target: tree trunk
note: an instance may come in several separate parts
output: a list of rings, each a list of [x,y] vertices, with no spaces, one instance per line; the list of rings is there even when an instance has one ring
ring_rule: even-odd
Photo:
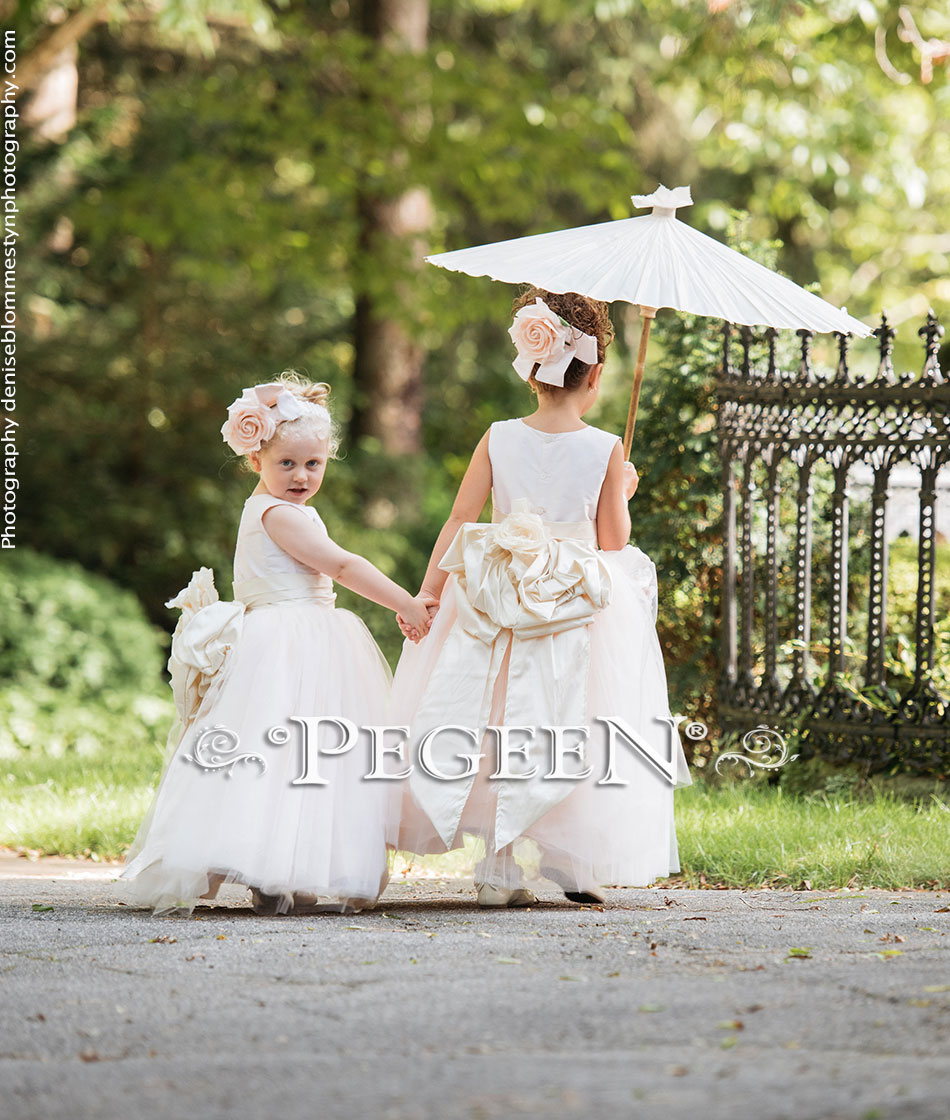
[[[102,0],[68,14],[61,23],[54,25],[33,47],[18,58],[16,69],[17,97],[25,90],[33,89],[47,72],[56,66],[64,52],[75,47],[97,22],[106,17],[108,5]]]
[[[368,285],[359,285],[356,293],[354,325],[354,406],[352,426],[353,438],[368,435],[379,439],[384,454],[412,454],[421,451],[422,368],[424,351],[405,325],[412,316],[412,271],[424,255],[425,237],[433,220],[429,194],[422,186],[409,186],[395,199],[364,194],[358,199],[360,274],[372,276],[372,260],[404,259],[405,271],[393,278],[394,293],[403,313],[397,319],[391,312],[394,300],[387,300],[387,311],[382,310]],[[361,29],[382,51],[418,53],[426,49],[430,0],[364,0]],[[406,162],[404,153],[388,152],[385,157],[392,161]],[[384,107],[370,105],[368,112],[384,111]],[[400,252],[392,254],[393,242]]]

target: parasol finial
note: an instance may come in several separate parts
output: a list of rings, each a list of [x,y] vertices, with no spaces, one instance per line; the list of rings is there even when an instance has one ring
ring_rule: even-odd
[[[649,195],[635,195],[630,197],[635,207],[640,208],[652,207],[653,215],[668,217],[675,217],[676,208],[693,205],[689,186],[682,186],[672,189],[667,188],[661,184],[656,191]]]

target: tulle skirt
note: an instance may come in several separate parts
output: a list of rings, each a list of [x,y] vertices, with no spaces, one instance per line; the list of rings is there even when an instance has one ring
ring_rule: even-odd
[[[371,766],[370,743],[361,730],[353,747],[341,754],[317,754],[316,747],[331,750],[343,743],[343,729],[324,724],[309,741],[309,784],[292,784],[305,775],[304,731],[291,717],[344,717],[359,728],[385,722],[391,679],[390,669],[364,623],[351,612],[313,603],[296,602],[257,607],[246,612],[242,637],[208,691],[188,732],[172,747],[155,798],[131,848],[121,878],[130,880],[127,898],[134,904],[153,907],[156,913],[178,910],[191,911],[199,897],[213,895],[220,882],[239,882],[273,895],[316,894],[320,902],[361,907],[372,905],[388,880],[388,850],[396,841],[399,807],[398,782],[363,780]]]
[[[587,685],[589,778],[575,782],[567,795],[527,828],[509,850],[493,851],[496,790],[501,779],[489,779],[496,763],[493,738],[484,738],[478,772],[450,849],[463,847],[468,836],[477,841],[469,845],[475,879],[511,888],[539,876],[576,886],[648,886],[655,878],[681,871],[674,817],[674,789],[692,784],[682,744],[671,723],[666,674],[656,629],[657,583],[654,563],[639,549],[629,545],[620,551],[601,553],[611,575],[611,599],[590,624],[590,661]],[[450,576],[429,635],[416,645],[406,642],[394,676],[390,723],[410,724],[456,617],[454,576]],[[422,855],[447,851],[445,844],[406,784],[404,788],[399,848]],[[597,720],[608,716],[623,721],[673,770],[671,781],[638,751],[623,745],[615,747],[612,776],[627,784],[597,784],[608,772],[607,726]],[[503,724],[507,674],[507,657],[494,686],[490,724]],[[414,727],[415,736],[430,729]],[[558,687],[573,687],[566,680]]]

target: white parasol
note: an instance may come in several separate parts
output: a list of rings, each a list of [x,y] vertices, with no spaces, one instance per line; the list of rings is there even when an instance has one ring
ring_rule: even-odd
[[[652,207],[651,214],[430,255],[424,259],[442,268],[511,283],[528,283],[555,293],[574,292],[608,302],[622,300],[640,306],[643,324],[624,441],[625,457],[629,457],[651,323],[658,309],[666,307],[689,313],[725,319],[730,323],[851,334],[864,337],[871,333],[871,328],[788,279],[676,219],[676,208],[692,205],[690,187],[660,188],[649,196],[631,196],[637,208]]]

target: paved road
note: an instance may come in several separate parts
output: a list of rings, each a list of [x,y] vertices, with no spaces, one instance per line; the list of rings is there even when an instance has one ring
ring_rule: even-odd
[[[192,918],[157,919],[119,904],[123,885],[111,881],[115,868],[0,858],[0,1115],[6,1120],[55,1116],[65,1120],[168,1117],[489,1120],[514,1117],[806,1120],[810,1118],[950,1118],[950,892],[637,890],[611,891],[605,909],[578,908],[550,893],[529,910],[479,912],[466,882],[412,879],[392,885],[377,911],[353,916],[255,917],[238,888],[225,888],[222,905],[202,907]],[[788,959],[792,947],[811,955]]]

